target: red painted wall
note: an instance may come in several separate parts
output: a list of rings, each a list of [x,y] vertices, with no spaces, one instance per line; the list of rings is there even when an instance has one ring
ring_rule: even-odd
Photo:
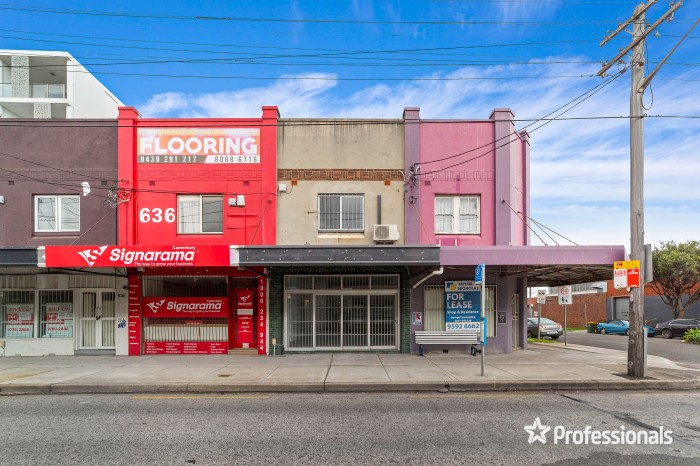
[[[118,145],[120,196],[124,201],[119,205],[118,245],[189,245],[212,244],[243,245],[271,245],[276,244],[276,124],[279,116],[277,107],[262,107],[262,118],[254,119],[141,119],[134,108],[122,107],[119,114]],[[234,130],[242,133],[251,130],[257,139],[259,157],[235,158],[243,163],[191,163],[184,150],[179,158],[164,154],[159,157],[142,158],[137,149],[139,134],[143,136],[140,153],[153,152],[155,142],[142,130],[150,128],[176,129],[183,132],[183,141],[194,134],[193,128],[219,131],[210,141],[220,141],[222,130]],[[223,234],[178,234],[177,209],[177,194],[223,194]],[[236,199],[239,194],[245,196],[245,207],[229,206],[229,199]],[[166,152],[166,134],[160,134],[160,143],[155,143],[160,152]],[[215,150],[212,146],[208,152],[210,161]]]

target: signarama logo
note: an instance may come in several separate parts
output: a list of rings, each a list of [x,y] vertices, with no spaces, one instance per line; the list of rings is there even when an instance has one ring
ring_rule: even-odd
[[[165,303],[166,299],[162,299],[162,300],[150,303],[147,303],[147,305],[155,315],[161,306]]]
[[[107,245],[92,249],[86,249],[77,253],[84,259],[88,266],[92,267],[95,263],[98,258],[103,254],[108,247]]]

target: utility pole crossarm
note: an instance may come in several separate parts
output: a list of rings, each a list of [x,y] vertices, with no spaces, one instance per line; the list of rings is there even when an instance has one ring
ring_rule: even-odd
[[[700,17],[691,27],[686,33],[657,66],[647,77],[643,79],[637,91],[638,92],[643,92],[650,83],[660,69],[675,51],[697,25],[700,21]]]
[[[639,43],[643,41],[649,33],[650,33],[655,29],[664,21],[673,14],[676,10],[682,6],[682,0],[677,3],[672,5],[670,9],[649,27],[645,29],[641,35],[635,36],[632,42],[618,53],[613,59],[603,65],[597,74],[599,76],[604,76],[607,70],[615,64],[622,57]],[[629,20],[630,22],[639,17],[639,13],[635,17]]]
[[[628,19],[623,23],[619,24],[617,29],[606,37],[606,38],[598,45],[602,47],[636,19],[642,14],[644,14],[649,8],[655,4],[659,0],[651,0],[639,11],[635,11],[632,17]]]

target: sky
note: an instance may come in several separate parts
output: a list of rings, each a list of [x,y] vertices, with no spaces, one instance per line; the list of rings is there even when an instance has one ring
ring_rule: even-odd
[[[494,108],[512,108],[518,128],[531,132],[531,217],[552,231],[535,230],[531,244],[623,244],[629,249],[629,119],[630,72],[619,75],[625,64],[615,64],[608,73],[609,82],[595,74],[629,42],[632,36],[623,30],[602,48],[599,42],[632,14],[637,1],[556,0],[248,1],[103,1],[11,1],[0,5],[0,49],[59,50],[71,53],[125,104],[136,107],[144,117],[260,117],[262,105],[278,105],[282,117],[373,118],[401,118],[404,107],[420,107],[423,119],[487,119]],[[645,118],[645,243],[698,240],[700,235],[700,30],[697,26],[662,68],[644,94]],[[672,22],[663,22],[647,41],[647,73],[651,72],[700,16],[699,2],[690,0],[677,11]],[[647,11],[647,22],[652,23],[668,10],[668,2],[658,2]],[[557,116],[565,110],[559,119],[546,124],[539,118]]]

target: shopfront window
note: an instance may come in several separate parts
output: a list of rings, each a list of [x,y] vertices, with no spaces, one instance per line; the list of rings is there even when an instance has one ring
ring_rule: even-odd
[[[73,338],[74,330],[73,293],[69,290],[57,290],[53,291],[39,291],[39,337],[44,338]]]
[[[381,348],[394,349],[398,346],[399,278],[393,275],[372,275],[369,276],[285,276],[285,294],[286,346],[290,349],[368,349]]]
[[[35,312],[35,294],[33,290],[0,290],[0,338],[13,339],[34,338]]]
[[[228,280],[226,276],[196,276],[146,276],[142,277],[143,329],[146,354],[177,353],[200,353],[223,352],[228,351],[229,319]]]
[[[424,285],[424,331],[446,331],[445,320],[445,285]],[[486,301],[485,314],[487,325],[487,337],[495,337],[497,333],[496,318],[496,285],[486,285]]]

